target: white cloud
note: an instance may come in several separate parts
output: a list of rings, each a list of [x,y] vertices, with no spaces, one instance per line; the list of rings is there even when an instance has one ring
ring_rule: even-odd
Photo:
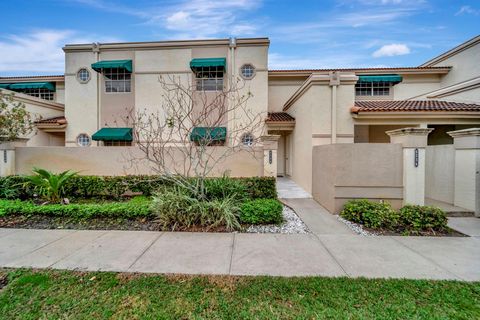
[[[163,28],[174,33],[168,35],[173,38],[210,38],[222,34],[229,33],[237,36],[254,34],[260,24],[259,21],[244,21],[246,14],[257,8],[261,5],[262,0],[190,0],[170,1],[163,5],[138,8],[119,5],[111,3],[105,0],[73,0],[78,3],[92,7],[104,11],[121,13],[127,15],[134,16],[141,19],[143,24]]]
[[[457,15],[456,16],[465,14],[480,15],[480,10],[475,9],[470,6],[466,5],[464,7],[463,5],[455,15]]]
[[[0,52],[2,52],[2,57],[0,60],[0,73],[4,75],[19,74],[64,73],[64,54],[61,48],[67,43],[90,43],[94,41],[106,42],[117,41],[119,39],[100,37],[93,35],[83,35],[71,30],[36,30],[29,33],[23,33],[20,35],[7,35],[0,39]]]
[[[380,48],[373,53],[372,56],[377,58],[379,57],[392,56],[405,55],[410,53],[410,50],[408,46],[404,44],[388,44],[390,45],[385,45]]]

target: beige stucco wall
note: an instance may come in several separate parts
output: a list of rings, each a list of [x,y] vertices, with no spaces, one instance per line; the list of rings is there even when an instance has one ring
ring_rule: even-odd
[[[437,146],[427,146],[426,151],[426,158],[425,165],[426,169],[425,176],[425,197],[453,204],[454,198],[455,149],[453,145],[439,145]]]
[[[14,94],[14,101],[19,102],[24,104],[27,112],[29,112],[33,120],[45,119],[64,115],[63,106],[61,105],[50,105],[49,101],[44,101],[38,98],[33,97],[20,93],[13,92],[9,90],[0,89],[7,94]],[[40,130],[35,130],[27,136],[19,137],[28,139],[27,146],[63,146],[65,140],[62,135],[46,133]]]
[[[480,43],[475,45],[433,65],[434,66],[452,66],[452,70],[448,74],[444,76],[441,83],[442,87],[448,86],[480,76],[480,65],[478,62],[480,55]]]
[[[313,147],[313,169],[312,173],[313,179],[312,192],[313,198],[333,213],[339,213],[345,202],[351,199],[359,199],[384,200],[389,202],[396,208],[401,206],[403,189],[402,146],[398,144],[332,144]]]
[[[68,170],[78,171],[83,175],[116,175],[139,174],[155,174],[151,164],[146,161],[139,161],[132,164],[131,160],[143,156],[137,147],[108,147],[86,148],[51,147],[18,147],[16,151],[15,161],[17,174],[26,174],[30,173],[32,168],[37,167],[43,168],[57,172]],[[252,153],[242,150],[218,163],[212,172],[211,176],[218,176],[227,173],[234,177],[263,176],[263,150],[257,150]],[[224,147],[215,147],[213,155],[219,155],[224,153]],[[171,165],[183,166],[183,163],[177,163]]]
[[[77,146],[76,139],[79,134],[84,133],[91,135],[97,131],[99,127],[99,111],[97,101],[98,88],[97,83],[98,73],[91,69],[91,64],[95,62],[95,56],[93,52],[67,52],[65,55],[65,114],[68,124],[66,131],[66,146]],[[85,68],[90,71],[91,79],[86,83],[77,82],[76,75],[80,68]],[[92,146],[96,146],[96,142],[92,142]]]
[[[268,87],[269,98],[268,103],[268,112],[282,112],[284,105],[291,96],[295,93],[305,80],[305,78],[295,79],[275,79],[269,80]]]
[[[402,82],[393,86],[393,100],[403,100],[418,96],[423,94],[429,92],[439,89],[441,86],[441,76],[436,74],[406,74],[401,76],[403,77]]]

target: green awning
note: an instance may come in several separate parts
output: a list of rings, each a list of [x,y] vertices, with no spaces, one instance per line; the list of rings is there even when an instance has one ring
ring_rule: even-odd
[[[190,140],[193,141],[203,141],[207,142],[216,141],[225,141],[226,139],[226,135],[227,131],[226,127],[194,127],[190,135]]]
[[[132,67],[132,60],[107,60],[103,61],[100,61],[92,64],[91,66],[95,71],[99,72],[103,69],[118,68],[122,68],[130,72],[132,72],[133,68]]]
[[[226,64],[226,58],[200,58],[196,59],[192,59],[190,63],[190,68],[193,69],[201,67],[223,67],[225,70]]]
[[[55,84],[50,82],[25,82],[23,83],[18,83],[10,84],[8,88],[12,90],[16,90],[35,89],[46,89],[55,92]]]
[[[0,83],[0,88],[7,89],[8,89],[11,84],[5,83]]]
[[[96,141],[133,141],[132,128],[102,128],[94,134],[92,135],[92,139]]]
[[[390,74],[392,75],[360,75],[359,78],[358,82],[385,82],[398,83],[402,81],[402,76],[398,75]]]

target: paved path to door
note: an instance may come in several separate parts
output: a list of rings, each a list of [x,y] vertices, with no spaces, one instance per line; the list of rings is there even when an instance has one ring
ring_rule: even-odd
[[[284,234],[200,233],[123,231],[85,231],[63,230],[0,229],[0,267],[29,267],[79,270],[197,274],[303,276],[317,275],[324,276],[375,277],[480,280],[480,237],[451,238],[407,237],[365,237],[353,234],[321,213],[321,207],[310,199],[296,199],[287,201],[300,215],[312,230],[311,234],[288,235]],[[322,221],[328,226],[324,228],[316,224]],[[315,209],[320,214],[320,218],[313,217]]]

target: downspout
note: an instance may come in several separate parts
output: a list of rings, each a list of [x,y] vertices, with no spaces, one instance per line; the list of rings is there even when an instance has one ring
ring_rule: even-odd
[[[97,107],[97,131],[100,130],[100,125],[101,127],[100,120],[101,122],[100,111],[100,105],[101,101],[100,92],[100,81],[101,81],[99,73],[97,73],[97,87],[96,85],[97,91],[96,97]],[[93,43],[92,46],[92,50],[94,53],[95,58],[95,62],[99,62],[99,54],[100,52],[99,43]],[[96,144],[98,147],[99,143],[97,140]]]
[[[229,40],[230,61],[228,71],[229,69],[228,82],[229,90],[231,90],[232,86],[235,82],[234,81],[235,75],[234,77],[235,67],[235,50],[237,45],[236,42],[236,38],[232,36]],[[231,123],[230,119],[228,119],[228,114],[227,117],[227,128],[229,124],[233,127],[235,127],[235,124]],[[231,98],[229,99],[233,104],[234,97],[233,93],[231,93]],[[235,137],[230,136],[230,144],[233,145],[234,141],[231,140],[235,138]],[[232,120],[236,119],[235,111],[233,108],[233,113]]]
[[[335,144],[337,141],[337,128],[336,130],[337,124],[337,87],[340,83],[340,81],[339,76],[337,72],[330,72],[330,76],[331,96],[331,144]]]

